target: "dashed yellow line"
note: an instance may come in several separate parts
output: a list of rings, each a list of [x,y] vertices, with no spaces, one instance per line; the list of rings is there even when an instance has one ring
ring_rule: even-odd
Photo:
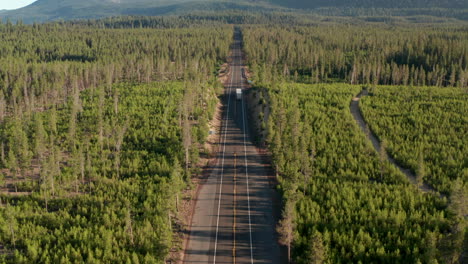
[[[232,248],[233,262],[235,264],[236,262],[236,212],[236,202],[237,204],[236,197],[237,188],[236,175],[236,160],[237,156],[235,152],[234,154],[234,196],[234,207],[233,212],[234,210],[233,225],[233,250]]]

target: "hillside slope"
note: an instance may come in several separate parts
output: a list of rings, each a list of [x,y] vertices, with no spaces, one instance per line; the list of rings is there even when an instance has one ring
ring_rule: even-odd
[[[16,10],[0,11],[0,18],[4,20],[9,19],[13,21],[21,20],[25,23],[42,22],[62,20],[89,19],[123,15],[143,15],[150,16],[184,14],[202,11],[210,11],[216,13],[228,10],[244,10],[256,12],[264,12],[284,10],[288,8],[291,12],[312,13],[317,12],[321,15],[364,15],[369,16],[380,15],[381,11],[376,13],[375,10],[395,10],[383,13],[389,15],[405,15],[394,8],[403,8],[409,10],[420,8],[423,12],[412,13],[409,15],[423,15],[453,17],[466,20],[468,7],[468,0],[397,0],[393,1],[379,0],[240,0],[236,1],[232,0],[79,0],[39,0],[29,6]],[[370,10],[367,12],[349,13],[352,9],[359,9]],[[319,8],[332,8],[334,12],[322,12]],[[452,15],[452,11],[457,10],[460,14],[460,9],[464,10],[461,15]],[[439,8],[446,9],[441,14]]]
[[[236,9],[245,10],[257,8],[257,1],[253,0],[249,1],[234,1],[198,0],[101,0],[83,0],[79,1],[71,0],[38,0],[32,4],[23,8],[0,13],[0,17],[4,20],[9,19],[13,21],[21,20],[25,23],[42,22],[62,20],[102,18],[103,17],[123,15],[166,15],[208,10],[216,11],[220,11],[228,9]]]
[[[14,21],[21,20],[26,23],[51,21],[64,19],[63,20],[87,18],[95,18],[116,15],[125,14],[129,12],[137,14],[139,10],[132,10],[137,9],[152,8],[167,5],[169,1],[161,0],[158,1],[136,0],[132,5],[130,0],[106,0],[102,1],[96,0],[84,0],[80,1],[68,0],[38,0],[32,4],[23,8],[6,12],[1,15],[3,19],[10,19]],[[174,1],[175,4],[179,3],[183,0]]]
[[[276,4],[287,7],[294,8],[306,8],[333,7],[342,7],[365,8],[468,8],[468,0],[395,0],[391,1],[385,0],[270,0],[270,2]]]

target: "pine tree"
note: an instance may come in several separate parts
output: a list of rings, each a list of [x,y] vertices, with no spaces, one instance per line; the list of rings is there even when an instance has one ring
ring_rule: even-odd
[[[185,155],[185,169],[188,174],[190,159],[189,152],[190,154],[190,147],[192,144],[192,140],[191,127],[190,123],[188,119],[187,113],[184,113],[184,118],[182,122],[182,136],[183,144]]]
[[[7,202],[6,208],[6,212],[5,212],[8,225],[8,233],[10,242],[12,245],[15,250],[16,248],[16,243],[17,239],[16,236],[17,222],[16,218],[14,214],[14,208],[8,203]]]
[[[277,232],[279,233],[280,237],[280,243],[286,246],[287,247],[288,257],[288,261],[291,262],[291,250],[292,244],[294,240],[295,221],[294,202],[288,201],[285,207],[282,215],[282,219],[280,221],[277,227]]]
[[[5,117],[7,108],[7,103],[6,101],[2,90],[0,90],[0,123],[2,123]]]
[[[425,246],[426,246],[424,255],[425,263],[435,264],[438,263],[436,259],[437,249],[437,239],[434,233],[430,231],[426,233],[424,240]]]
[[[117,176],[118,179],[120,176],[121,151],[122,145],[124,141],[125,134],[129,126],[129,123],[128,118],[123,125],[123,126],[117,128],[117,130],[116,134],[117,138],[115,142],[115,168]]]
[[[6,161],[5,148],[5,144],[3,140],[3,139],[0,138],[1,142],[2,141],[0,145],[0,161],[2,165],[3,166],[1,167],[6,166]]]
[[[57,107],[53,106],[50,111],[49,120],[49,130],[51,135],[56,136],[57,134],[57,117],[56,108]],[[56,137],[52,137],[49,139],[53,139]],[[50,142],[51,144],[54,142]]]
[[[178,160],[179,159],[175,159],[172,172],[171,173],[171,179],[172,181],[175,194],[176,201],[175,202],[176,211],[178,212],[179,210],[179,194],[184,184],[182,177],[183,173],[183,169],[182,169]]]
[[[9,152],[8,150],[7,165],[11,175],[12,174],[15,181],[14,185],[15,189],[15,192],[18,192],[17,186],[17,182],[16,182],[18,175],[18,171],[19,167],[17,159],[13,148],[10,148]]]
[[[450,197],[449,210],[455,215],[456,219],[451,227],[451,232],[450,236],[446,239],[442,240],[442,246],[445,250],[443,252],[445,256],[444,257],[446,263],[458,263],[463,255],[464,245],[464,239],[466,235],[467,226],[467,222],[465,217],[468,213],[468,205],[467,201],[468,193],[468,189],[466,185],[461,178],[457,178],[453,183]]]
[[[314,264],[321,264],[325,262],[326,258],[326,249],[323,243],[323,239],[321,233],[316,231],[312,236],[312,240],[310,244],[310,256],[309,263]]]
[[[387,151],[386,153],[387,143],[385,139],[383,140],[382,141],[380,147],[379,155],[380,161],[380,181],[383,182],[383,177],[385,173],[386,175],[385,166],[385,165],[387,161]]]
[[[125,223],[126,227],[125,228],[130,241],[130,243],[133,247],[135,243],[134,240],[133,222],[131,212],[130,205],[128,202],[126,207],[125,214]]]
[[[46,150],[47,136],[47,132],[45,131],[43,123],[42,118],[40,115],[36,115],[35,119],[35,123],[34,144],[34,152],[36,156],[41,160]]]
[[[104,147],[104,114],[105,108],[104,110],[105,104],[105,92],[104,87],[99,87],[98,90],[98,127],[97,131],[98,135],[98,142],[100,147],[100,151],[102,154]]]
[[[418,187],[420,187],[422,186],[424,182],[424,178],[426,177],[426,170],[424,162],[424,156],[423,151],[420,151],[418,161],[418,166],[416,174],[416,182]]]

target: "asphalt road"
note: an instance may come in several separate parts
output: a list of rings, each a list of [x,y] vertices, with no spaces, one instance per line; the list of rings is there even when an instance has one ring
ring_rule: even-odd
[[[249,134],[245,99],[236,100],[236,89],[246,89],[246,81],[243,77],[242,71],[241,34],[236,30],[232,47],[232,57],[230,67],[231,76],[223,97],[223,123],[217,163],[212,170],[211,174],[201,188],[198,196],[190,230],[190,236],[185,254],[184,263],[281,263],[280,248],[275,233],[275,221],[273,204],[274,190],[269,181],[269,171],[265,167],[265,163],[252,143]]]

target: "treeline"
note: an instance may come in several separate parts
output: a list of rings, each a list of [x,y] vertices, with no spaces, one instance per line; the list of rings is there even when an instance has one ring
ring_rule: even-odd
[[[252,26],[245,26],[243,32],[246,54],[249,59],[250,66],[257,76],[258,80],[270,81],[273,75],[281,75],[288,79],[308,83],[343,81],[353,84],[373,84],[421,86],[426,85],[468,87],[468,31],[463,27],[419,27],[410,25],[391,27],[384,25],[342,25],[324,24],[317,26],[302,27],[298,26],[278,26],[274,27]]]
[[[424,194],[408,182],[400,172],[388,162],[384,153],[376,153],[354,122],[349,109],[349,102],[359,91],[361,87],[342,84],[328,84],[309,85],[279,82],[274,82],[263,88],[258,88],[253,92],[264,110],[260,117],[267,131],[266,142],[272,154],[273,165],[276,171],[285,202],[283,217],[278,226],[282,242],[291,249],[291,257],[295,263],[436,263],[440,262],[455,263],[462,249],[460,243],[463,239],[463,232],[447,235],[457,223],[452,214],[456,209],[450,205],[448,209],[447,201],[431,194]]]
[[[182,229],[179,213],[182,191],[188,187],[191,174],[199,170],[196,166],[208,132],[208,121],[213,115],[220,85],[213,76],[221,62],[226,60],[233,32],[230,26],[183,29],[108,29],[82,25],[54,24],[26,26],[8,23],[0,26],[0,34],[3,40],[0,46],[0,263],[161,263],[169,259],[170,249],[179,247],[180,242],[174,234]]]
[[[56,22],[58,25],[89,26],[101,28],[165,28],[190,28],[204,26],[217,26],[229,24],[277,24],[300,25],[307,25],[313,23],[312,17],[302,14],[296,14],[289,12],[272,11],[270,12],[250,12],[238,10],[227,10],[218,12],[194,12],[189,14],[177,16],[122,16],[90,20],[81,20],[61,22]]]
[[[383,141],[387,142],[387,150],[398,162],[413,170],[421,180],[427,182],[438,190],[447,194],[459,185],[468,182],[468,145],[468,96],[464,90],[456,88],[424,87],[409,88],[405,87],[378,87],[370,89],[370,96],[363,98],[361,102],[361,110],[372,131]]]
[[[51,24],[29,26],[8,24],[0,25],[0,36],[2,40],[0,46],[0,113],[15,114],[34,111],[66,100],[76,89],[81,90],[102,85],[110,86],[114,83],[123,81],[148,82],[156,80],[205,79],[213,73],[214,66],[226,58],[232,36],[232,28],[228,26],[188,29],[102,29],[91,27],[79,27],[55,23]]]
[[[195,28],[203,26],[217,26],[221,25],[221,19],[213,19],[207,16],[195,16],[187,15],[185,16],[118,16],[99,19],[78,20],[55,22],[53,22],[62,25],[91,27],[113,29],[134,29],[143,28],[164,29],[187,28]]]
[[[345,8],[329,7],[325,7],[321,8],[311,9],[311,13],[324,16],[347,16],[357,18],[369,19],[370,22],[375,18],[384,18],[388,21],[403,19],[412,22],[424,22],[432,24],[437,23],[442,21],[449,22],[454,18],[466,21],[468,20],[468,9],[440,8],[368,8],[364,7],[360,8],[350,7]],[[446,18],[446,20],[440,18]]]
[[[383,0],[291,0],[287,1],[283,0],[271,0],[269,1],[281,5],[285,5],[289,7],[302,9],[324,7],[343,7],[366,8],[387,8],[391,9],[406,8],[446,8],[453,9],[457,8],[464,9],[468,8],[463,0],[444,0],[440,1],[434,0],[397,0],[390,2]]]

